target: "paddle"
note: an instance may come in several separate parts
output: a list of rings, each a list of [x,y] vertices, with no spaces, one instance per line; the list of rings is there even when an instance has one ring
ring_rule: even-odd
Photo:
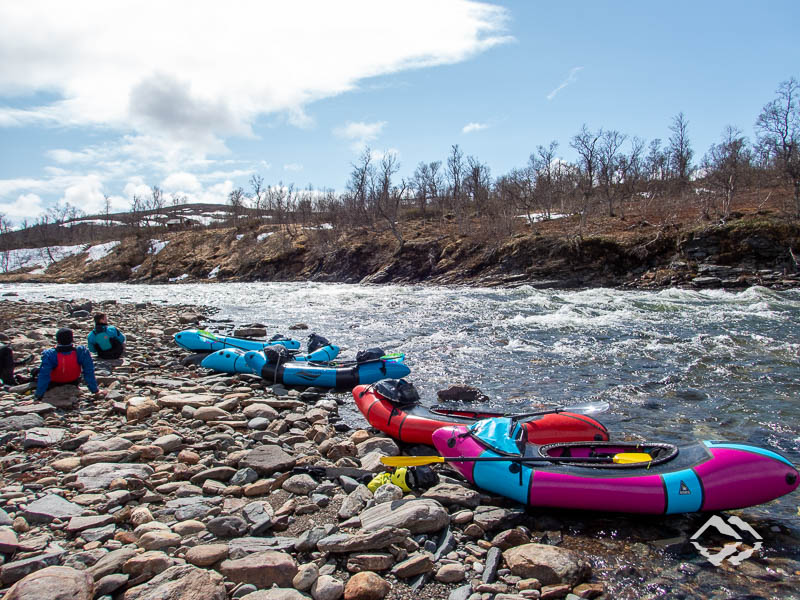
[[[431,456],[387,456],[381,457],[381,461],[384,465],[392,467],[411,466],[419,466],[437,463],[454,462],[488,462],[501,461],[527,463],[532,462],[545,462],[556,463],[560,462],[577,463],[601,463],[630,464],[650,462],[654,459],[650,454],[639,452],[631,452],[599,457],[548,457],[544,456],[538,457],[504,457],[500,456],[492,457],[453,457]]]
[[[472,412],[490,417],[509,417],[516,420],[549,414],[565,412],[588,415],[596,414],[608,411],[610,407],[609,403],[605,401],[591,402],[577,405],[562,407],[556,407],[535,412],[521,413],[496,413],[471,407],[457,408],[450,408],[443,405],[436,405],[430,409],[438,414],[446,414],[464,412]]]

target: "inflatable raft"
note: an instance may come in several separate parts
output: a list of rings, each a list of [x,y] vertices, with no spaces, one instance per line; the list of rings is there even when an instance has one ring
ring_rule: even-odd
[[[372,426],[398,440],[405,442],[432,445],[432,434],[436,429],[453,425],[470,425],[481,419],[502,416],[498,413],[447,408],[439,406],[428,408],[417,402],[403,403],[382,394],[380,386],[370,385],[359,385],[353,389],[353,396],[360,411]],[[608,431],[602,424],[588,416],[566,412],[553,413],[540,416],[524,423],[529,441],[537,443],[548,443],[558,441],[605,441],[609,439]]]
[[[241,373],[260,374],[260,368],[256,371],[248,365],[244,357],[246,351],[234,348],[222,349],[207,355],[200,363],[202,367],[225,373]],[[290,360],[300,362],[329,362],[335,359],[339,352],[339,347],[334,345],[328,345],[307,354],[293,354]],[[259,353],[263,355],[262,351],[254,351]],[[263,362],[266,363],[266,357]]]
[[[255,350],[261,350],[267,346],[274,345],[281,345],[290,350],[299,350],[301,345],[299,341],[285,338],[263,341],[244,339],[222,336],[204,330],[188,329],[174,334],[174,341],[181,347],[194,352],[212,352],[228,348],[240,349],[244,351]]]
[[[704,441],[682,447],[661,443],[570,442],[539,445],[529,443],[525,427],[508,417],[480,421],[468,427],[459,425],[438,429],[433,435],[433,442],[439,453],[471,482],[484,489],[532,506],[639,513],[668,514],[735,509],[765,503],[795,490],[798,485],[798,472],[789,460],[774,451],[747,444],[715,441]],[[616,464],[615,458],[626,453],[647,453],[651,460],[629,464]],[[489,459],[480,461],[454,460],[461,458]]]
[[[243,356],[248,365],[265,380],[271,383],[281,383],[287,385],[312,386],[342,389],[351,389],[357,385],[371,383],[386,378],[399,378],[409,374],[411,370],[403,363],[404,355],[398,354],[362,362],[332,363],[297,362],[271,363],[265,361],[264,353],[251,351]]]

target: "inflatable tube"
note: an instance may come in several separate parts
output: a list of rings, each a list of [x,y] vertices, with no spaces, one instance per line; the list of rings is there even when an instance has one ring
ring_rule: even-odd
[[[264,363],[263,353],[247,352],[244,357],[251,368],[260,369],[261,376],[270,383],[281,383],[287,385],[310,386],[343,389],[351,389],[357,385],[374,382],[386,378],[399,378],[409,374],[411,370],[403,363],[404,355],[366,361],[359,363],[331,364],[307,362],[288,362],[277,365],[270,363]]]
[[[225,373],[239,373],[260,374],[262,365],[255,368],[250,367],[244,357],[245,351],[233,348],[215,351],[205,356],[201,363],[202,367]],[[329,345],[304,355],[298,354],[293,356],[291,360],[299,362],[318,361],[330,362],[338,355],[339,347],[334,345]],[[263,357],[263,351],[253,351]],[[266,364],[266,357],[262,361]]]
[[[440,407],[428,408],[418,403],[402,406],[381,395],[372,385],[360,385],[353,389],[353,396],[360,411],[372,426],[398,440],[409,443],[418,443],[432,445],[432,433],[439,428],[457,424],[470,425],[481,419],[500,416],[499,413],[453,409]],[[565,412],[560,412],[540,416],[524,423],[528,433],[528,440],[537,443],[549,443],[559,441],[607,441],[609,437],[607,429],[599,422],[587,416]]]
[[[795,490],[798,485],[798,472],[789,460],[774,451],[747,444],[712,441],[699,442],[683,447],[660,443],[573,442],[538,445],[528,443],[525,428],[508,417],[479,421],[471,426],[458,425],[438,429],[432,436],[434,445],[442,456],[457,458],[476,457],[485,458],[496,457],[496,461],[458,461],[449,463],[477,486],[528,505],[601,511],[659,514],[669,514],[736,509],[765,503]],[[647,452],[654,460],[629,464],[605,462],[580,462],[581,458],[596,459],[628,452]],[[525,457],[573,458],[575,462],[520,462],[507,459]]]
[[[204,330],[188,329],[174,334],[174,341],[181,347],[194,352],[212,352],[228,348],[233,348],[246,351],[253,350],[260,350],[270,345],[281,345],[290,350],[300,350],[300,341],[290,339],[284,339],[269,341],[261,341],[222,336]]]

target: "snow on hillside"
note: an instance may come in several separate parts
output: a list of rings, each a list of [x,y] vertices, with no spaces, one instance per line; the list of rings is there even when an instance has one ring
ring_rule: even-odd
[[[32,269],[31,274],[41,274],[53,263],[78,254],[87,253],[88,255],[86,262],[93,262],[101,259],[109,254],[121,242],[114,241],[92,246],[85,244],[66,246],[51,246],[47,248],[31,248],[17,249],[0,252],[0,271],[11,272],[22,269]]]
[[[112,241],[102,244],[91,246],[88,250],[88,256],[86,260],[87,263],[99,260],[111,253],[114,248],[120,244],[120,241]]]

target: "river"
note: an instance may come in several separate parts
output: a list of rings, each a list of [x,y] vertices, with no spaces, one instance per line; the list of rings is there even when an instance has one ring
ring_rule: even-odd
[[[552,290],[409,286],[371,286],[311,283],[232,283],[161,285],[102,284],[0,284],[0,294],[16,292],[19,296],[3,297],[5,301],[89,298],[94,301],[149,302],[206,305],[218,308],[210,327],[221,331],[227,318],[236,324],[260,322],[272,333],[291,333],[287,327],[299,322],[343,347],[344,356],[352,356],[357,350],[378,345],[388,352],[405,352],[412,380],[427,403],[436,403],[435,391],[457,382],[477,386],[501,407],[561,406],[597,400],[610,401],[612,410],[599,416],[617,439],[648,439],[682,443],[697,439],[726,439],[772,446],[800,464],[800,290],[778,292],[756,287],[739,292],[669,289],[655,292],[596,289],[576,291]],[[792,495],[751,511],[796,525],[798,500]],[[354,408],[342,411],[351,424],[365,424]]]

